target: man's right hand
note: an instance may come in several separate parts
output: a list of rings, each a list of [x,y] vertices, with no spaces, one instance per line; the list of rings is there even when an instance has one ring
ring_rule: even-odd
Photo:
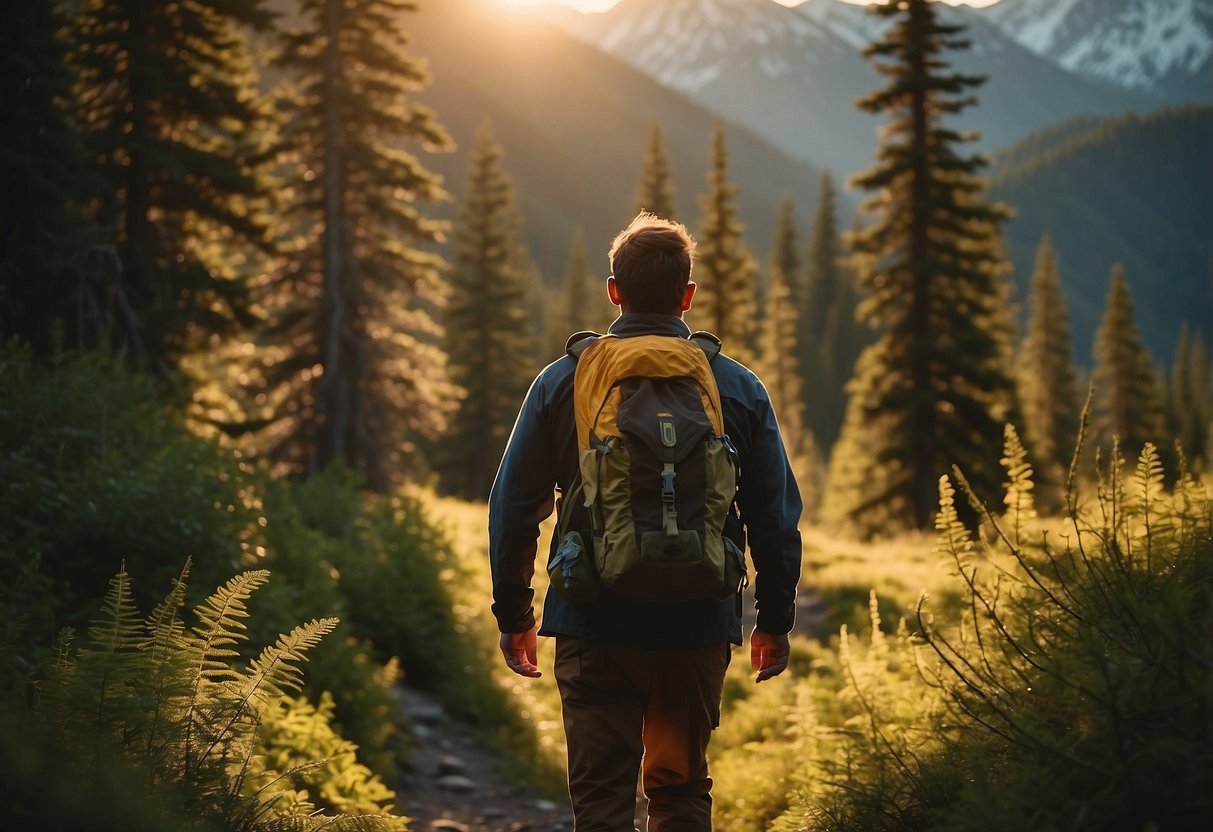
[[[530,630],[520,633],[502,633],[500,637],[500,648],[504,657],[506,665],[516,674],[530,678],[538,678],[543,675],[537,666],[537,626],[533,626]]]

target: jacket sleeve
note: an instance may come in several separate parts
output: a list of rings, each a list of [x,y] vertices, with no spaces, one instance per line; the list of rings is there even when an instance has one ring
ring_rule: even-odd
[[[785,634],[792,629],[795,615],[795,597],[801,569],[802,549],[799,522],[803,508],[801,496],[785,449],[774,411],[764,388],[757,382],[757,394],[746,410],[746,435],[739,450],[742,455],[741,483],[737,500],[742,522],[745,526],[752,560],[755,568],[755,598],[758,628],[773,635]]]
[[[535,625],[532,581],[540,523],[552,513],[554,499],[556,451],[553,442],[553,432],[547,426],[548,410],[546,406],[544,378],[541,373],[528,391],[509,439],[489,499],[489,552],[493,589],[492,611],[503,634],[525,632]]]

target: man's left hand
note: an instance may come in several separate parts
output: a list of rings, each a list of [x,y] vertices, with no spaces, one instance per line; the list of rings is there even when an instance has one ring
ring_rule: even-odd
[[[787,667],[790,651],[788,634],[775,635],[767,633],[755,627],[751,634],[751,668],[757,672],[755,682],[760,683],[781,674]]]

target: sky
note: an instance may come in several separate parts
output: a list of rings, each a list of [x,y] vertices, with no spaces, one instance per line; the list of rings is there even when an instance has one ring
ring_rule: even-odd
[[[586,11],[602,11],[614,5],[619,0],[558,0],[558,2]],[[983,6],[992,4],[998,0],[962,0],[969,5],[974,6]],[[791,6],[798,5],[805,0],[776,0],[784,5]],[[847,2],[866,4],[870,0],[847,0]],[[514,4],[524,5],[528,0],[513,0]],[[960,4],[961,0],[944,0],[954,5]]]

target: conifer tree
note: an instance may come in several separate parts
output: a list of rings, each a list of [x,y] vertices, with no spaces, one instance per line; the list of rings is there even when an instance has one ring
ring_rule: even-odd
[[[1055,254],[1050,238],[1046,235],[1038,245],[1035,267],[1029,290],[1027,329],[1018,354],[1016,374],[1026,441],[1037,471],[1037,485],[1045,504],[1055,506],[1073,450],[1079,423],[1079,403],[1067,310]]]
[[[664,133],[659,122],[654,122],[651,130],[632,212],[633,216],[643,212],[649,212],[668,219],[676,219],[675,195],[671,167],[666,147]]]
[[[1147,442],[1160,443],[1163,426],[1162,406],[1154,375],[1153,360],[1141,341],[1123,268],[1118,264],[1113,268],[1104,313],[1096,333],[1092,352],[1095,362],[1092,375],[1094,424],[1098,441],[1109,446],[1114,437],[1119,437],[1121,449],[1126,458],[1135,458]]]
[[[701,219],[698,231],[698,256],[692,277],[698,287],[690,316],[698,327],[712,332],[722,339],[724,350],[739,362],[750,365],[754,357],[756,263],[744,243],[744,228],[737,216],[735,187],[728,181],[728,155],[723,124],[718,124],[713,137],[710,169],[708,175],[709,191],[700,197]]]
[[[999,306],[1006,266],[999,254],[998,225],[1006,210],[983,201],[982,158],[961,155],[956,146],[968,138],[944,123],[976,101],[968,91],[985,79],[950,72],[944,50],[968,47],[958,36],[964,27],[941,24],[930,0],[902,0],[868,9],[893,23],[885,36],[864,52],[887,83],[857,102],[863,111],[891,116],[874,167],[854,178],[855,185],[874,192],[865,203],[875,222],[853,236],[853,246],[874,264],[860,276],[865,295],[858,313],[880,334],[858,359],[837,455],[844,446],[849,457],[833,467],[829,493],[830,515],[861,535],[886,534],[901,528],[928,528],[936,507],[935,488],[940,474],[959,464],[980,498],[994,499],[1002,479],[996,463],[1002,443],[1003,423],[1011,407],[1012,383],[1006,368],[1006,316]]]
[[[1177,340],[1169,387],[1170,432],[1179,442],[1189,461],[1203,470],[1209,462],[1209,440],[1213,424],[1213,384],[1203,334],[1198,331],[1193,336],[1185,323]]]
[[[806,253],[806,266],[800,300],[801,318],[798,330],[798,345],[804,377],[805,412],[807,424],[822,448],[829,448],[835,441],[841,427],[846,398],[845,385],[849,379],[864,335],[855,319],[855,307],[858,301],[853,285],[853,277],[845,262],[837,221],[837,196],[832,176],[824,171],[820,180],[818,205],[812,221],[811,233]]]
[[[605,279],[596,276],[588,263],[582,227],[577,226],[571,245],[562,286],[550,305],[547,346],[542,361],[550,361],[563,354],[568,336],[576,332],[590,330],[604,333],[618,311],[610,303],[605,290]]]
[[[69,279],[65,265],[86,241],[82,209],[87,193],[80,185],[85,168],[84,154],[64,106],[70,100],[74,76],[66,62],[69,47],[59,35],[65,23],[58,3],[41,2],[15,4],[0,35],[0,86],[6,114],[0,126],[0,178],[10,196],[0,206],[0,333],[5,337],[18,334],[41,349],[47,349],[53,319],[78,325],[76,281]]]
[[[160,372],[211,335],[253,323],[247,279],[268,226],[259,206],[260,196],[268,190],[260,165],[266,160],[264,142],[274,123],[257,89],[257,75],[249,47],[249,29],[266,29],[273,19],[262,0],[234,4],[225,0],[197,0],[188,3],[163,0],[83,0],[72,27],[78,122],[89,157],[96,160],[98,183],[92,219],[117,243],[121,266],[111,271],[103,303],[117,309],[112,337]]]
[[[441,468],[446,486],[470,499],[486,499],[517,412],[536,367],[531,357],[534,347],[527,279],[535,273],[520,240],[521,216],[511,179],[502,166],[503,151],[487,121],[479,132],[454,231],[454,258],[446,316],[446,347],[453,381],[465,391],[441,447]]]
[[[275,454],[309,476],[340,460],[363,475],[372,487],[382,489],[405,472],[413,442],[439,433],[452,389],[445,382],[445,360],[436,343],[440,331],[431,311],[440,301],[442,259],[430,249],[443,238],[445,224],[423,214],[425,204],[447,199],[440,177],[427,169],[414,151],[448,150],[452,143],[433,113],[409,97],[428,81],[420,60],[408,54],[403,12],[415,7],[409,0],[301,0],[299,28],[286,33],[279,64],[291,74],[284,142],[290,169],[285,226],[298,232],[286,263],[264,289],[274,320],[269,336],[276,350],[266,362],[266,397],[271,398]]]

